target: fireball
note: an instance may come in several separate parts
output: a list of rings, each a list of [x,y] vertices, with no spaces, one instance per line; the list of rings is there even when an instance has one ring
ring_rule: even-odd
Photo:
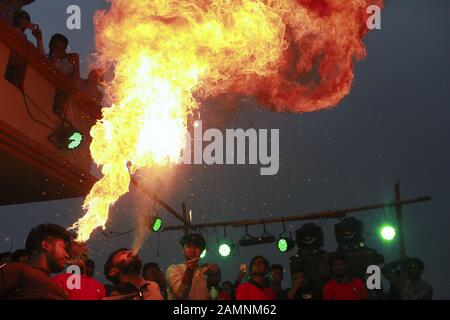
[[[91,129],[92,141],[90,149],[93,160],[101,169],[103,176],[93,187],[82,206],[86,213],[73,227],[77,229],[79,242],[88,240],[93,230],[106,225],[110,208],[122,196],[128,192],[131,177],[138,169],[161,165],[177,164],[186,141],[187,119],[189,114],[200,106],[204,99],[222,94],[243,94],[257,97],[261,105],[276,111],[299,112],[313,111],[334,106],[349,92],[353,78],[353,59],[361,59],[366,55],[362,39],[366,32],[367,6],[373,4],[382,5],[382,1],[354,0],[199,0],[195,1],[181,0],[112,0],[109,10],[97,12],[94,19],[96,31],[97,68],[114,64],[115,77],[106,90],[113,106],[103,109],[103,118]]]

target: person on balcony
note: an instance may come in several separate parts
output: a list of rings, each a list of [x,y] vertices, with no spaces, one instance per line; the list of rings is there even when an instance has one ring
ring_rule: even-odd
[[[80,61],[78,53],[67,53],[67,48],[69,44],[68,39],[64,35],[60,34],[54,34],[51,39],[49,43],[49,53],[48,57],[49,59],[61,73],[68,77],[76,83],[78,84],[80,80]]]
[[[89,98],[92,102],[98,105],[101,105],[103,98],[103,94],[100,89],[102,81],[103,83],[103,78],[102,71],[98,69],[93,69],[89,72],[88,79],[81,80],[80,90],[84,92]]]
[[[15,27],[20,30],[24,34],[24,38],[28,40],[25,32],[28,28],[36,39],[38,51],[45,55],[45,52],[43,43],[42,32],[37,24],[32,23],[29,13],[23,10],[19,10],[14,13],[13,22]]]

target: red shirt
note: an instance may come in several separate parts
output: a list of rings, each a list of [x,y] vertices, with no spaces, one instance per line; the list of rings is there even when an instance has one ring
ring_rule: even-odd
[[[81,275],[81,284],[80,289],[69,289],[67,286],[67,279],[73,274],[64,273],[59,275],[52,278],[52,280],[64,289],[69,295],[69,300],[99,300],[103,299],[106,295],[104,286],[99,282],[93,278],[88,277],[84,275]]]
[[[352,278],[351,282],[347,283],[338,283],[334,278],[326,283],[323,289],[323,300],[364,300],[368,298],[368,293],[364,283],[361,279],[356,278]]]
[[[267,287],[263,288],[255,283],[250,281],[239,285],[236,292],[236,300],[276,300],[276,294],[271,288]]]
[[[218,300],[232,300],[231,296],[227,292],[223,291],[219,291],[218,296]]]

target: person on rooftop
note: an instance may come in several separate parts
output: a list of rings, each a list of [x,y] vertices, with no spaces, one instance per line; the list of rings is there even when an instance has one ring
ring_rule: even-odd
[[[67,50],[69,43],[68,39],[64,35],[57,33],[52,36],[49,45],[49,52],[48,57],[49,59],[61,73],[75,82],[80,82],[80,59],[78,53],[68,53]]]
[[[19,10],[14,13],[13,22],[15,27],[23,33],[24,38],[28,40],[26,34],[25,35],[26,30],[30,30],[33,36],[35,37],[37,45],[36,46],[41,54],[45,56],[45,52],[43,42],[42,32],[37,24],[31,23],[31,18],[28,12],[24,10]]]

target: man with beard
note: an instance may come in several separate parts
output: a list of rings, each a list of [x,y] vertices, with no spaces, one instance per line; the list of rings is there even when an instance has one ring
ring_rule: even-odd
[[[368,300],[368,292],[362,279],[350,277],[348,271],[348,266],[346,258],[343,256],[335,256],[332,261],[331,267],[334,278],[326,283],[323,289],[323,300]]]
[[[205,274],[212,265],[199,266],[199,262],[201,254],[206,247],[206,242],[202,235],[196,233],[184,235],[180,241],[185,259],[185,263],[169,266],[166,273],[168,288],[169,300],[210,300],[209,293],[207,286]]]
[[[22,263],[13,263],[7,264],[0,268],[0,299],[23,300],[64,300],[69,298],[63,289],[51,280],[50,273],[58,273],[64,270],[68,256],[67,249],[70,245],[71,241],[71,236],[65,229],[57,225],[51,224],[43,224],[36,227],[31,230],[26,240],[26,249],[30,254],[28,266]]]
[[[251,261],[249,266],[250,274],[250,279],[245,283],[239,285],[236,292],[236,300],[276,300],[276,294],[271,288],[264,285],[265,280],[268,273],[269,265],[268,260],[261,256],[255,256]]]
[[[138,255],[125,248],[122,248],[112,253],[105,264],[104,269],[105,277],[114,284],[110,299],[115,300],[163,300],[158,284],[152,281],[148,281],[141,277],[142,262]]]

